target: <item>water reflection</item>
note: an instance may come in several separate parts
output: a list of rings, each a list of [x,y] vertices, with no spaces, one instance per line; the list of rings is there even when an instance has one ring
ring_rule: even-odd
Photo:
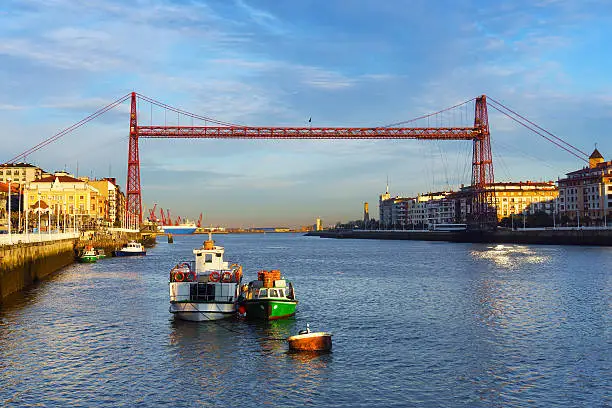
[[[492,261],[497,266],[509,269],[516,269],[525,264],[537,264],[544,263],[550,260],[550,257],[545,255],[539,254],[532,248],[525,246],[499,244],[494,246],[488,246],[483,249],[476,249],[471,251],[472,258]]]

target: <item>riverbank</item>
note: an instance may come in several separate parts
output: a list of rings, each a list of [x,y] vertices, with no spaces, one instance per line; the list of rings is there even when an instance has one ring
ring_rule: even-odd
[[[75,262],[86,246],[103,249],[107,257],[112,256],[113,252],[123,247],[131,240],[139,241],[148,247],[154,246],[156,242],[156,235],[131,231],[99,231],[95,232],[91,231],[83,234],[79,237],[76,235],[69,239],[50,240],[39,242],[21,242],[16,238],[16,243],[8,245],[0,245],[0,304],[4,298],[19,291]],[[37,234],[31,236],[37,239]]]
[[[3,299],[16,292],[20,291],[34,283],[62,268],[74,262],[75,239],[65,239],[56,241],[28,243],[20,243],[8,246],[0,246],[0,304]]]
[[[322,238],[351,239],[405,240],[438,241],[470,243],[523,244],[564,245],[607,246],[612,246],[612,229],[598,228],[570,228],[548,229],[541,229],[509,230],[453,232],[386,230],[333,230],[308,232],[305,236],[318,236]]]

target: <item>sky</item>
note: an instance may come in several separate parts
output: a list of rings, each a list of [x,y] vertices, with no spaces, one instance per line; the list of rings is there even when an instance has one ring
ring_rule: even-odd
[[[612,56],[608,39],[612,38],[612,3],[608,1],[528,0],[524,1],[292,0],[139,0],[135,1],[5,0],[0,3],[0,115],[2,125],[0,161],[6,161],[131,91],[197,114],[232,123],[255,126],[382,126],[419,117],[486,94],[589,154],[596,146],[607,161],[612,158],[610,127],[612,116]],[[295,226],[311,224],[320,217],[325,225],[362,218],[364,201],[370,203],[371,216],[378,219],[378,198],[388,181],[391,195],[408,196],[470,184],[471,143],[412,140],[340,141],[144,140],[139,140],[144,209],[157,205],[192,220],[204,212],[204,225],[247,226]],[[66,170],[80,176],[115,177],[125,192],[129,123],[129,102],[124,104],[26,159],[48,171]],[[555,180],[585,163],[489,108],[489,119],[496,181]],[[458,110],[410,125],[470,126],[473,116],[473,101]],[[182,119],[140,102],[139,124],[176,124]]]

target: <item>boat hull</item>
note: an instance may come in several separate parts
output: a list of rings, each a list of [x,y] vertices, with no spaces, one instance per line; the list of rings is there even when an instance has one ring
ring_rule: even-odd
[[[115,251],[114,253],[116,257],[133,256],[144,256],[146,255],[146,251],[137,251],[139,252],[133,251],[127,251],[117,250],[119,251]]]
[[[299,351],[330,351],[332,347],[331,333],[321,332],[314,332],[305,334],[297,335],[287,338],[290,350]]]
[[[162,232],[167,234],[170,233],[174,235],[189,235],[194,234],[197,228],[196,226],[163,226]]]
[[[169,311],[177,318],[182,320],[203,322],[201,321],[213,321],[233,317],[236,312],[236,303],[220,302],[171,302]]]
[[[94,263],[97,261],[97,257],[95,256],[83,256],[79,258],[79,262],[84,263]]]
[[[245,301],[246,314],[248,319],[252,319],[275,320],[289,317],[295,315],[296,306],[298,302],[297,300],[267,299],[254,299]]]

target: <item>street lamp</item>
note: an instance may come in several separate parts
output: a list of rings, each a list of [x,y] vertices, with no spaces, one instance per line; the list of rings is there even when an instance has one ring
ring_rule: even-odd
[[[29,183],[27,187],[28,188],[24,188],[24,198],[26,210],[25,211],[25,230],[27,242],[29,242],[29,207],[30,209],[29,202],[29,197],[28,193],[29,187]]]
[[[40,237],[41,231],[41,209],[40,207],[41,195],[39,190],[37,191],[38,195],[38,233]]]
[[[22,232],[21,228],[22,220],[22,202],[21,198],[22,192],[21,184],[17,184],[19,185],[18,198],[18,233],[21,234]]]
[[[8,227],[9,243],[13,244],[12,243],[11,230],[11,184],[12,179],[11,178],[7,178],[8,184]]]

